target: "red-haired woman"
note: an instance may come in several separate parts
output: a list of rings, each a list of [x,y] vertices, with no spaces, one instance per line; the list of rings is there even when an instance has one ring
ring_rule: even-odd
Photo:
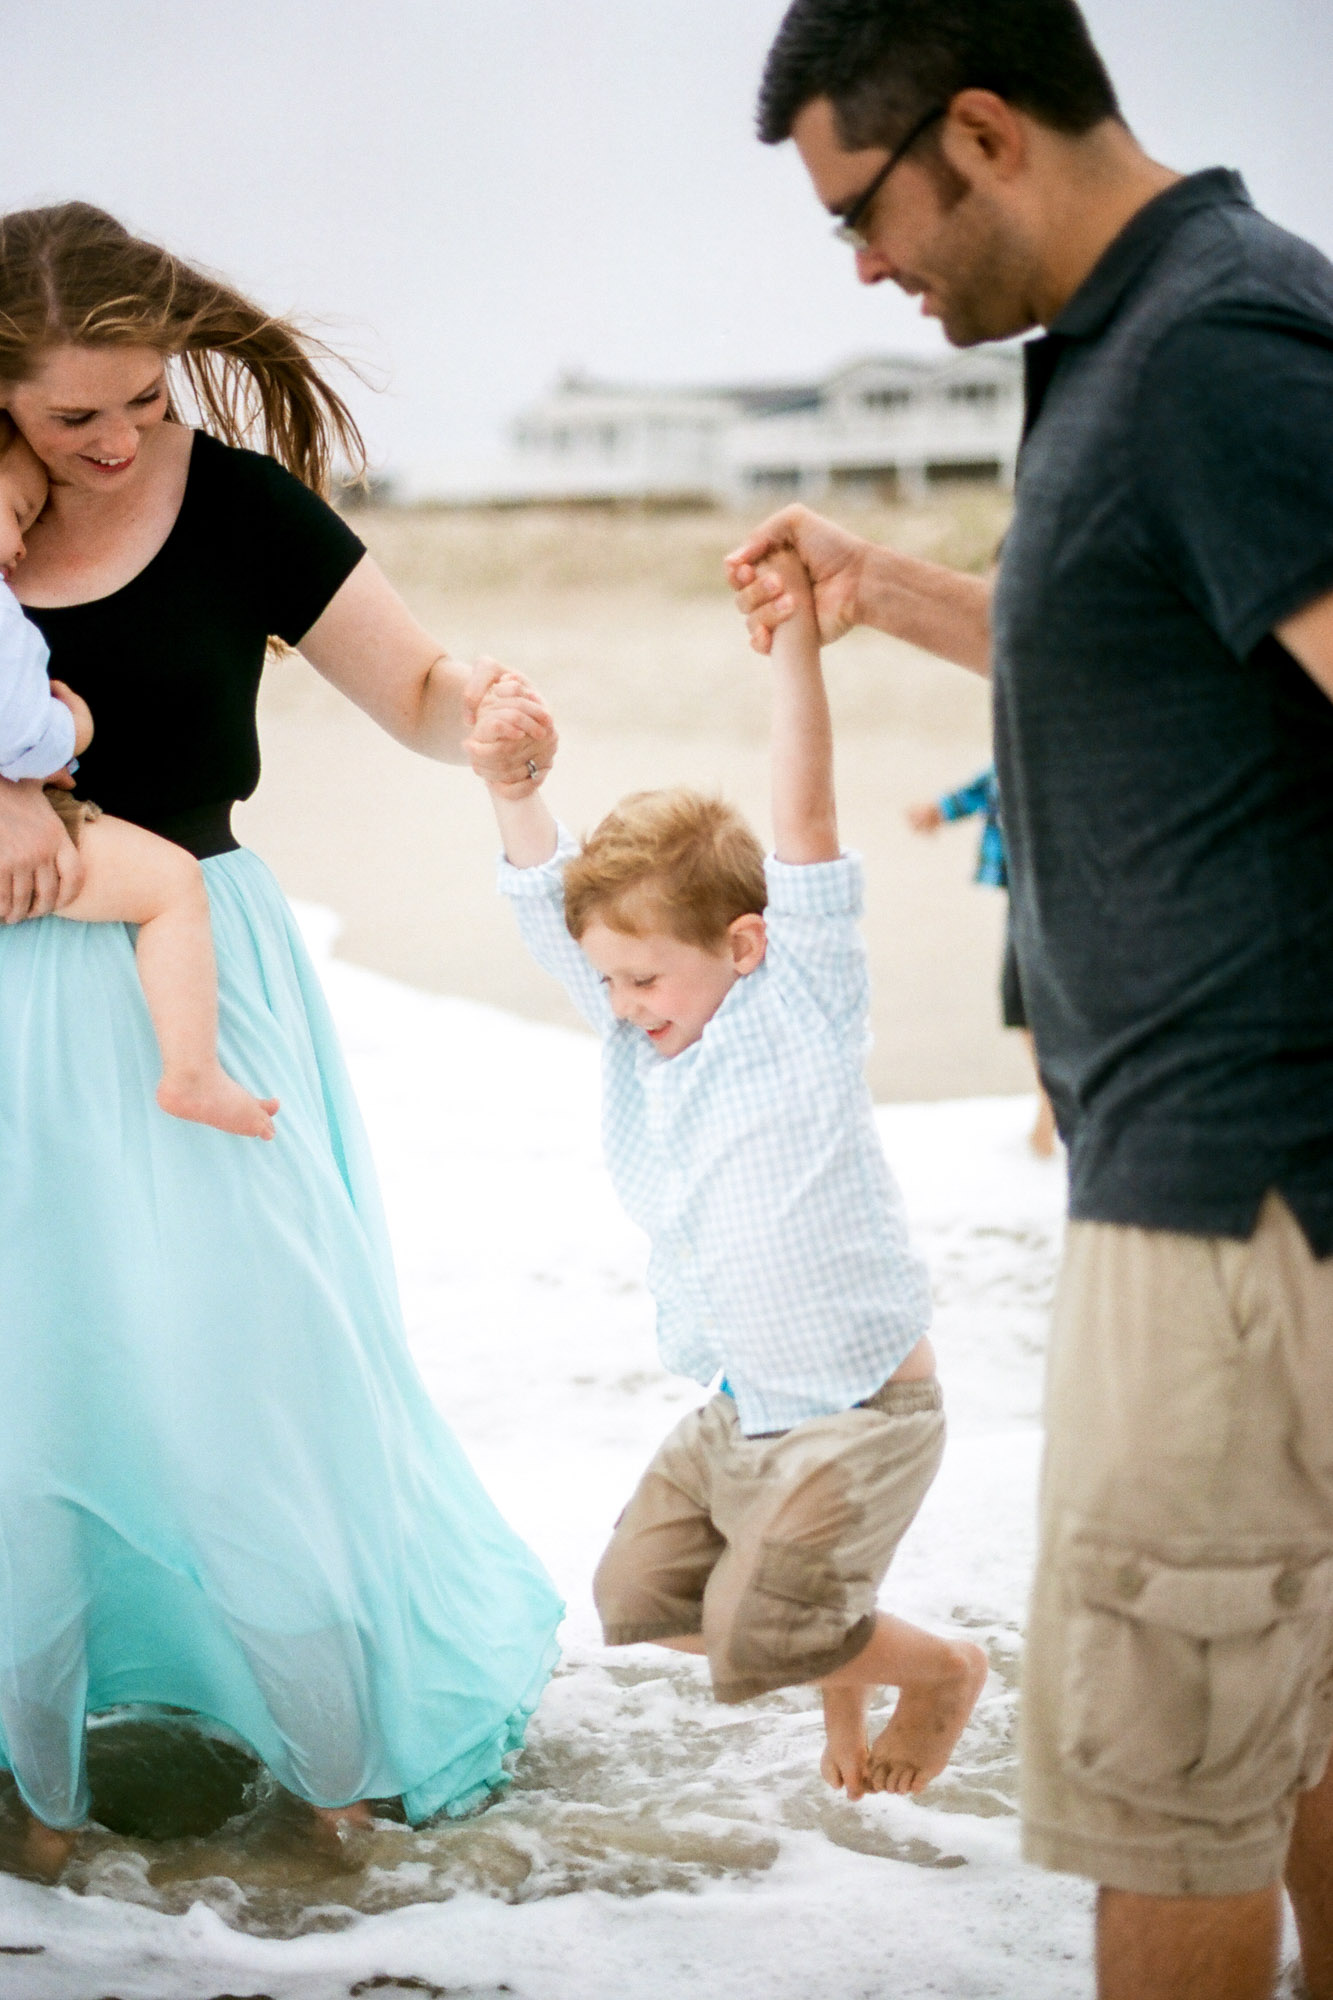
[[[277,1138],[267,1147],[166,1117],[154,1102],[156,1051],[125,927],[50,920],[77,877],[77,856],[37,785],[0,784],[0,1305],[0,1751],[31,1817],[28,1862],[57,1873],[90,1806],[83,1759],[86,1714],[124,1703],[166,1704],[210,1716],[247,1740],[283,1785],[329,1817],[400,1795],[411,1818],[464,1808],[497,1784],[552,1664],[560,1604],[540,1565],[501,1520],[433,1408],[408,1356],[367,1147],[320,992],[273,878],[231,835],[229,808],[258,782],[255,698],[269,636],[281,637],[400,741],[429,757],[460,758],[468,729],[468,677],[415,622],[321,492],[336,452],[356,461],[356,427],[297,330],[82,203],[0,217],[0,402],[47,469],[52,490],[12,586],[51,647],[51,671],[90,703],[97,729],[78,786],[107,811],[171,838],[203,860],[219,967],[222,1058],[232,1074],[282,1099]],[[492,775],[523,785],[554,740],[535,703],[532,739],[493,751]]]

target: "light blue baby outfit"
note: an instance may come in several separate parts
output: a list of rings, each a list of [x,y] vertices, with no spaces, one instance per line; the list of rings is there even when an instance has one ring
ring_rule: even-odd
[[[12,781],[50,778],[74,757],[75,727],[72,712],[51,693],[48,672],[49,652],[41,631],[26,616],[8,585],[0,578],[0,778]]]
[[[514,901],[523,937],[537,961],[561,981],[603,1041],[603,1136],[608,1169],[627,1212],[651,1237],[648,1284],[657,1303],[659,1348],[666,1367],[708,1384],[723,1370],[745,1434],[773,1432],[849,1408],[883,1385],[927,1329],[931,1313],[928,1274],[910,1246],[903,1200],[883,1155],[863,1074],[870,985],[857,921],[862,909],[862,870],[857,856],[803,866],[768,860],[767,952],[759,968],[735,983],[698,1041],[673,1058],[662,1058],[641,1030],[614,1017],[605,987],[565,926],[562,876],[577,847],[562,828],[556,855],[545,865],[522,869],[500,862],[500,886]]]

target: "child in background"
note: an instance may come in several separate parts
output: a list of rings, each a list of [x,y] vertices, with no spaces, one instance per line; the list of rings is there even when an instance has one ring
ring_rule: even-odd
[[[941,1639],[877,1609],[877,1589],[938,1468],[945,1433],[928,1327],[927,1275],[910,1247],[901,1198],[882,1155],[863,1072],[869,987],[860,935],[861,864],[839,850],[833,790],[831,728],[805,571],[790,559],[787,585],[804,608],[774,635],[773,809],[776,853],[766,864],[753,833],[728,805],[681,790],[626,798],[578,851],[536,793],[518,801],[491,787],[506,854],[500,872],[532,954],[562,982],[604,1041],[604,1134],[609,1171],[628,1212],[651,1237],[649,1273],[664,1364],[719,1390],[665,1439],[617,1524],[593,1585],[608,1645],[653,1641],[707,1657],[716,1698],[731,1703],[802,1682],[821,1688],[827,1742],[820,1769],[853,1800],[872,1789],[916,1793],[945,1767],[987,1675],[979,1647]],[[502,681],[483,704],[475,734],[481,742],[525,734],[523,693]],[[884,1684],[901,1690],[893,1717],[869,1748],[865,1723],[872,1689]]]
[[[79,695],[47,678],[48,650],[38,627],[26,618],[7,581],[24,554],[24,536],[47,502],[46,469],[0,411],[0,779],[46,781],[45,795],[78,846],[86,868],[83,889],[57,913],[66,919],[139,925],[135,961],[164,1064],[156,1101],[170,1114],[240,1135],[272,1138],[277,1099],[259,1100],[228,1075],[218,1063],[216,974],[207,897],[200,865],[185,850],[131,823],[104,816],[96,805],[75,798],[66,781],[67,768],[93,737],[92,716]]]
[[[933,833],[946,823],[982,814],[982,828],[974,879],[979,884],[1008,890],[1008,875],[996,773],[992,765],[964,786],[933,801],[916,804],[907,809],[908,824],[918,833]],[[1004,1027],[1023,1031],[1037,1080],[1038,1110],[1029,1138],[1030,1149],[1040,1158],[1050,1158],[1055,1150],[1056,1131],[1053,1109],[1041,1080],[1026,1012],[1012,926],[1007,921],[1001,979],[1001,1013]]]

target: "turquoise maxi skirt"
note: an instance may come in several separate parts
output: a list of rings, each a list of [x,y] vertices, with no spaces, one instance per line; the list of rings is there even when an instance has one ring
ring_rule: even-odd
[[[125,1704],[171,1705],[214,1719],[246,1741],[284,1787],[318,1805],[400,1795],[411,1819],[465,1810],[498,1784],[553,1664],[561,1605],[542,1567],[497,1513],[429,1399],[408,1354],[373,1169],[326,1005],[288,909],[265,865],[245,850],[205,862],[219,964],[222,1060],[247,1086],[283,1100],[272,1144],[217,1133],[164,1115],[153,1100],[159,1065],[126,927],[39,919],[0,932],[0,1755],[30,1808],[51,1826],[75,1826],[89,1810],[83,1741],[87,1714]]]

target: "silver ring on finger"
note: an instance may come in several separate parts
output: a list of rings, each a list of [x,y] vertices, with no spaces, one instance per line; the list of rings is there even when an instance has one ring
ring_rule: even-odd
[[[539,768],[535,759],[529,758],[526,765],[527,775],[530,780],[535,781],[539,774]]]

